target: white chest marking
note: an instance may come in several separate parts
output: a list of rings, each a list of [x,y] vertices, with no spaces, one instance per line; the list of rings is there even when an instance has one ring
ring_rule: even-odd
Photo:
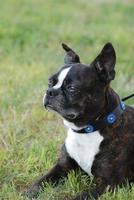
[[[56,85],[53,86],[54,89],[57,89],[61,87],[68,73],[71,68],[72,67],[68,67],[68,68],[63,69],[60,73],[58,77],[58,81]]]
[[[100,135],[99,131],[96,131],[92,133],[88,134],[79,134],[75,132],[71,129],[70,130],[69,128],[68,133],[65,143],[66,148],[68,153],[69,153],[70,157],[74,159],[82,169],[90,175],[92,175],[91,172],[91,168],[93,164],[94,158],[95,160],[95,155],[99,152],[99,148],[101,143],[103,139],[104,138]]]

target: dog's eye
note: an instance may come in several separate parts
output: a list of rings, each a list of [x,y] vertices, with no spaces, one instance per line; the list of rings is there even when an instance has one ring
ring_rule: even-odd
[[[78,92],[77,88],[73,86],[69,86],[68,88],[67,86],[67,90],[72,93],[78,93]]]
[[[73,92],[77,90],[76,89],[74,86],[71,86],[69,89],[69,91]]]

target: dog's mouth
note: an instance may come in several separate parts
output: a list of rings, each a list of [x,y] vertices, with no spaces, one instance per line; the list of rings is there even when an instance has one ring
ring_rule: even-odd
[[[53,106],[49,104],[50,105],[45,106],[46,109],[52,109],[53,111],[54,107]]]
[[[50,101],[46,98],[44,98],[43,104],[46,110],[47,109],[49,111],[55,112],[63,117],[63,118],[68,120],[71,121],[75,120],[79,115],[80,114],[76,112],[72,109],[69,109],[65,110],[59,106],[56,106],[56,107],[50,103]]]
[[[52,111],[56,111],[57,113],[57,111],[51,104],[47,104],[45,107],[45,109]]]
[[[64,113],[62,110],[62,108],[59,112],[53,105],[50,104],[48,104],[44,107],[49,111],[55,112],[60,115],[64,118],[68,120],[75,120],[78,116],[78,114],[76,113],[69,112],[71,113],[67,112],[69,113]]]

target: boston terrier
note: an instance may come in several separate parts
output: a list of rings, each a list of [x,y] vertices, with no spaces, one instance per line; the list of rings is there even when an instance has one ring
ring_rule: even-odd
[[[134,181],[134,108],[127,106],[121,101],[119,95],[110,87],[110,83],[115,77],[115,73],[116,53],[111,43],[107,43],[99,54],[90,65],[82,64],[78,55],[69,47],[65,44],[61,44],[66,53],[64,61],[64,66],[56,73],[49,78],[48,89],[46,92],[43,102],[46,109],[54,111],[61,115],[64,123],[68,130],[66,139],[62,147],[60,156],[54,167],[45,175],[35,182],[27,192],[29,197],[36,197],[40,189],[46,182],[56,183],[63,178],[65,178],[71,170],[75,170],[79,169],[94,177],[95,184],[94,188],[82,193],[73,199],[80,200],[96,199],[105,192],[108,187],[111,192],[118,186],[123,186],[130,181]]]

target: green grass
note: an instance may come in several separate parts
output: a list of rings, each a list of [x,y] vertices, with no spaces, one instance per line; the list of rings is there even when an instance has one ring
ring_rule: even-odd
[[[6,0],[4,1],[0,0],[0,101],[0,137],[1,141],[0,160],[0,180],[1,182],[0,199],[5,200],[21,200],[20,192],[26,188],[38,177],[42,174],[47,172],[53,165],[58,157],[58,153],[66,135],[64,127],[60,125],[61,121],[55,114],[46,112],[43,108],[42,103],[42,98],[47,86],[47,80],[49,75],[63,65],[64,54],[61,48],[61,42],[64,42],[72,46],[81,56],[81,60],[86,63],[90,63],[101,49],[105,42],[111,41],[117,52],[117,63],[116,67],[117,75],[113,85],[114,89],[118,92],[121,97],[127,96],[133,92],[134,78],[133,79],[134,71],[134,4],[130,1],[123,2],[117,0],[113,3],[104,3],[99,1],[79,0],[70,1],[58,0]],[[49,185],[46,187],[44,192],[40,194],[38,200],[57,200],[68,199],[77,193],[87,188],[90,182],[89,178],[77,173],[72,172],[65,184],[61,184],[55,188]],[[127,188],[122,188],[113,194],[107,193],[100,200],[134,200],[134,187],[130,193]],[[134,103],[131,99],[128,104]]]

